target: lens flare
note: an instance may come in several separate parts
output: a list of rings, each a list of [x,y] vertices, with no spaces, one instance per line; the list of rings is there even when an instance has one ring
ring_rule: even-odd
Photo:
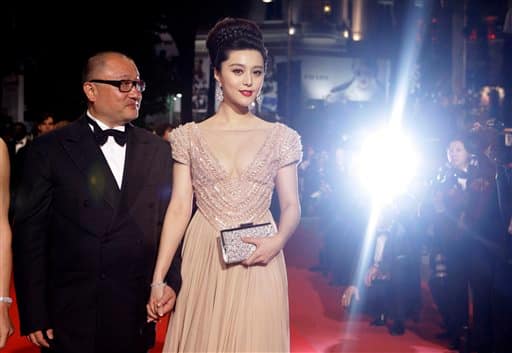
[[[373,199],[379,203],[392,201],[395,197],[400,195],[407,191],[407,189],[415,175],[418,165],[418,156],[410,140],[399,129],[385,129],[367,137],[363,143],[360,151],[356,156],[355,164],[358,172],[358,178],[364,189],[370,192]]]

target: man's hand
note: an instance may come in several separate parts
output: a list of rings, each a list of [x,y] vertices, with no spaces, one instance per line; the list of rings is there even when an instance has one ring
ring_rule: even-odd
[[[166,285],[163,290],[163,294],[157,302],[158,311],[157,309],[157,311],[159,316],[161,317],[165,315],[171,311],[174,308],[177,296],[174,290],[170,286]]]
[[[14,331],[12,323],[10,319],[8,311],[9,309],[9,304],[5,303],[0,303],[0,349],[4,347],[6,343],[8,337],[12,335]]]
[[[48,348],[50,347],[48,339],[51,340],[54,338],[53,329],[50,329],[46,330],[46,335],[40,330],[32,333],[27,336],[26,336],[29,341],[30,342],[35,345],[39,347],[44,347]]]
[[[379,273],[379,269],[375,266],[372,265],[369,269],[365,277],[365,281],[364,281],[366,286],[369,287],[371,286],[373,281],[376,279]]]
[[[348,286],[343,293],[341,301],[342,306],[345,308],[349,307],[351,303],[353,298],[357,301],[359,301],[360,300],[358,287],[354,286]]]

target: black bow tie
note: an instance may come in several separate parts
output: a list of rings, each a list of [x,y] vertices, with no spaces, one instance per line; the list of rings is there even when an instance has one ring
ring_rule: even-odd
[[[89,124],[93,125],[93,130],[94,136],[98,144],[102,146],[107,142],[108,136],[112,136],[115,140],[118,145],[123,146],[126,144],[127,138],[126,131],[122,131],[113,129],[108,129],[102,130],[98,124],[93,119],[87,118]]]

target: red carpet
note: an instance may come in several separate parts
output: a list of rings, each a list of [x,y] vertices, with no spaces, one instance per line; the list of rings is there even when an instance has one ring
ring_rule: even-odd
[[[433,306],[431,297],[427,289],[423,289],[423,309],[419,323],[407,322],[405,336],[391,336],[386,327],[375,327],[369,326],[369,318],[362,315],[352,317],[350,321],[348,315],[340,306],[340,299],[343,288],[328,286],[328,280],[319,273],[308,271],[309,267],[317,263],[317,255],[321,244],[315,231],[314,221],[303,220],[300,229],[290,240],[285,250],[288,269],[291,324],[292,334],[292,352],[337,352],[350,353],[369,352],[382,353],[386,352],[439,353],[450,352],[445,343],[435,339],[435,335],[439,332],[439,317]]]
[[[292,352],[337,352],[350,353],[369,352],[382,353],[386,352],[441,353],[450,352],[445,343],[433,338],[438,331],[439,318],[432,305],[428,290],[424,289],[423,310],[419,323],[407,323],[405,336],[391,336],[385,327],[369,327],[369,319],[363,315],[354,317],[349,321],[348,316],[341,308],[339,304],[342,288],[329,286],[327,279],[318,273],[311,272],[307,269],[316,262],[320,242],[314,231],[315,227],[313,221],[304,220],[296,234],[291,238],[285,250],[288,267],[291,327],[291,344]],[[40,351],[33,347],[17,331],[9,340],[7,346],[2,352],[17,353],[35,353]],[[158,324],[157,343],[151,353],[161,352],[167,321]],[[18,329],[16,304],[11,308],[11,315],[15,320],[15,325]]]

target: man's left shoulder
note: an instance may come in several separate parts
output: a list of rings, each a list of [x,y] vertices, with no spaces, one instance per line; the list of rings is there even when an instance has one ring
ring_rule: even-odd
[[[144,128],[133,126],[134,132],[137,137],[148,143],[160,145],[160,147],[165,147],[166,145],[169,149],[170,144],[167,142],[162,138],[148,130]]]

